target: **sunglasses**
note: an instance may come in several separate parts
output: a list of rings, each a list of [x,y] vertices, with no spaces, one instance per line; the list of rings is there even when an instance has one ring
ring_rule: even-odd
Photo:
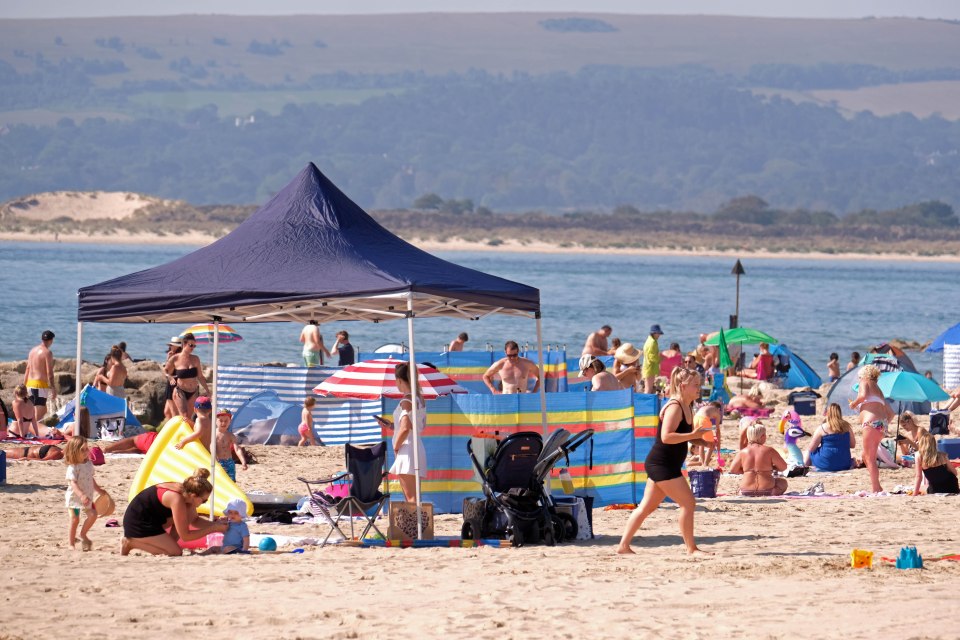
[[[187,343],[183,346],[193,348],[196,346],[196,343]]]
[[[509,358],[517,358],[519,357],[519,353],[517,352],[513,353],[506,353],[506,357]]]

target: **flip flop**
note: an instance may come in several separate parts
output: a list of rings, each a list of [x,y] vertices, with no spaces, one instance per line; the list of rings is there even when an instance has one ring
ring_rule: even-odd
[[[110,519],[105,522],[105,527],[110,528],[115,528],[120,526],[119,520],[115,519]]]

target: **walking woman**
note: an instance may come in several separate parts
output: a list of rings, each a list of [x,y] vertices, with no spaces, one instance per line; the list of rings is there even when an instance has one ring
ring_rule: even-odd
[[[700,395],[700,376],[696,370],[678,367],[672,371],[669,386],[669,400],[661,410],[656,440],[647,456],[645,463],[648,478],[641,503],[631,514],[617,550],[620,554],[634,554],[630,546],[631,540],[648,516],[656,510],[666,496],[679,505],[679,521],[682,538],[689,554],[701,554],[706,553],[698,548],[694,539],[694,520],[695,498],[681,470],[687,455],[688,443],[706,444],[701,437],[712,431],[711,427],[693,428],[693,403]]]
[[[871,491],[875,493],[882,491],[879,479],[879,469],[877,459],[877,449],[885,433],[888,422],[894,415],[886,401],[877,383],[880,373],[879,369],[875,365],[869,364],[861,368],[859,374],[859,388],[857,397],[849,403],[850,408],[858,409],[861,423],[863,448],[862,459],[869,472],[871,483]]]
[[[169,357],[164,369],[165,373],[175,379],[176,385],[173,391],[173,398],[179,413],[185,420],[190,420],[193,414],[194,401],[198,394],[200,386],[204,388],[205,395],[210,396],[210,390],[202,369],[202,365],[198,356],[194,355],[196,341],[193,333],[187,333],[182,336],[182,351]]]

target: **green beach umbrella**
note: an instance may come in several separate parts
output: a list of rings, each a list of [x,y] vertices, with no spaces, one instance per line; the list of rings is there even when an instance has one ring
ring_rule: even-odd
[[[724,330],[707,339],[704,344],[711,346],[719,346],[721,337],[728,344],[757,344],[761,343],[778,344],[777,340],[771,336],[759,330],[742,327]]]
[[[717,334],[719,337],[718,343],[719,349],[719,367],[721,370],[725,370],[733,366],[733,363],[730,357],[723,330],[722,330]],[[709,343],[708,339],[707,343]]]

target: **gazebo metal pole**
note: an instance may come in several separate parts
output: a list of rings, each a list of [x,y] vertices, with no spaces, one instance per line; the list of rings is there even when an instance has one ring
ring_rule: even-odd
[[[543,432],[544,440],[546,440],[548,433],[546,395],[545,389],[546,375],[543,351],[542,326],[541,314],[538,310],[535,315],[536,321],[537,344],[538,350],[538,363],[540,374],[539,392],[541,415],[541,424]]]
[[[210,449],[211,458],[210,471],[210,476],[212,489],[209,504],[209,517],[212,522],[215,518],[215,500],[217,460],[216,453],[216,442],[217,438],[216,415],[218,408],[217,380],[218,376],[219,356],[219,333],[220,317],[214,315],[213,354],[212,393],[211,403],[212,405],[212,417]]]
[[[409,380],[412,397],[411,401],[412,409],[412,427],[411,431],[414,463],[416,515],[417,527],[417,539],[423,539],[423,531],[421,511],[421,493],[419,447],[419,440],[418,373],[415,355],[414,334],[413,292],[409,292],[407,300],[407,314],[409,349]],[[399,424],[394,426],[399,429]]]
[[[83,322],[78,320],[77,331],[77,346],[75,376],[75,393],[74,410],[75,422],[79,423],[80,394],[82,389],[81,373],[82,363]],[[89,425],[82,425],[84,431],[81,435],[88,438],[90,434],[88,433]]]

